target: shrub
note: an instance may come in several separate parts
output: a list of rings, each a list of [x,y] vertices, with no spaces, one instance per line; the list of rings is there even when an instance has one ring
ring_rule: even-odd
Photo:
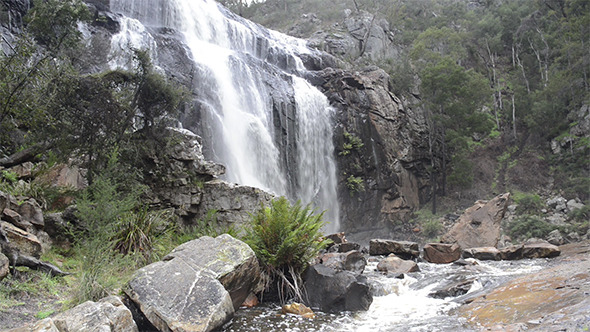
[[[536,216],[526,215],[518,218],[508,225],[508,234],[512,237],[516,239],[540,238],[544,238],[552,231],[558,228],[557,226],[551,224]]]
[[[365,190],[364,181],[362,178],[351,175],[347,178],[347,187],[351,196],[358,192],[361,192]]]
[[[275,283],[279,284],[278,288],[279,298],[283,303],[289,296],[301,300],[301,294],[299,286],[301,282],[301,275],[312,258],[316,257],[320,250],[326,247],[328,241],[321,238],[320,230],[323,225],[323,212],[318,214],[309,205],[302,207],[299,201],[294,205],[290,204],[286,198],[282,197],[273,201],[270,207],[264,207],[252,216],[250,227],[246,229],[244,240],[255,252],[267,276],[266,290],[270,289],[271,285]]]
[[[434,238],[439,235],[439,233],[443,228],[443,226],[438,219],[434,218],[425,221],[422,225],[422,231],[425,237],[430,238]]]
[[[538,212],[543,206],[541,199],[538,195],[534,194],[525,193],[519,192],[514,192],[512,196],[513,200],[518,206],[516,211],[521,214],[533,214]]]

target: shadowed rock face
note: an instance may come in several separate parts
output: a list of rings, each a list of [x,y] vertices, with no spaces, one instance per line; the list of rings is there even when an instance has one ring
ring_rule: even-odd
[[[460,217],[453,227],[442,238],[441,242],[448,243],[457,243],[461,248],[466,249],[480,247],[496,247],[500,237],[500,232],[501,222],[508,205],[510,194],[506,193],[496,197],[489,201],[479,201],[473,206],[467,209]]]
[[[332,106],[336,108],[337,125],[334,134],[334,145],[336,150],[339,174],[339,198],[341,202],[341,213],[343,229],[356,241],[367,242],[370,238],[396,236],[402,233],[410,235],[412,230],[402,221],[407,221],[412,213],[427,197],[428,183],[425,165],[428,157],[427,140],[427,127],[423,113],[405,106],[403,101],[391,93],[389,86],[389,76],[382,70],[373,67],[362,72],[350,72],[343,70],[328,68],[315,73],[315,84],[326,94]],[[350,188],[350,176],[362,179],[363,188]],[[363,146],[346,147],[350,143],[350,134],[358,138]]]

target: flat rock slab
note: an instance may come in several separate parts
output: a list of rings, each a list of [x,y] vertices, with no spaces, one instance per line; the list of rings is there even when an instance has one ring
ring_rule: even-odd
[[[138,271],[125,289],[125,293],[136,304],[152,325],[161,331],[210,331],[219,328],[233,316],[235,309],[244,301],[248,294],[257,288],[259,283],[260,273],[254,252],[244,243],[225,234],[216,238],[204,237],[188,242],[176,248],[161,261],[148,265]]]
[[[561,258],[551,261],[551,267],[515,279],[477,298],[469,304],[462,306],[457,310],[458,314],[464,317],[479,330],[485,330],[499,327],[503,331],[517,330],[512,328],[519,326],[524,330],[528,329],[538,331],[583,331],[590,326],[590,295],[590,263],[588,259],[590,252],[590,245],[586,243],[577,243],[574,248],[583,249],[569,255],[572,250],[573,246],[566,248],[567,253]]]
[[[12,247],[18,249],[21,254],[27,255],[39,259],[42,253],[42,246],[39,240],[35,235],[21,229],[9,223],[4,221],[0,221],[0,229],[3,231]]]
[[[471,248],[464,250],[462,254],[463,258],[474,258],[480,260],[502,260],[501,251],[494,247],[480,247],[478,248]]]

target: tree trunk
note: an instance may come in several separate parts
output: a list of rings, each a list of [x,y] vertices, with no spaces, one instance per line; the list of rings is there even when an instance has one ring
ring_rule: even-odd
[[[513,130],[513,134],[515,141],[517,138],[516,125],[515,106],[515,101],[514,92],[511,97],[512,101],[512,120]]]

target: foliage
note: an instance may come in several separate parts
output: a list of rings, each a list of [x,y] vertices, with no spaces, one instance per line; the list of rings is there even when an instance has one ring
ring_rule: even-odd
[[[357,150],[361,149],[364,145],[364,144],[361,139],[357,136],[347,131],[344,131],[344,137],[346,141],[343,143],[342,150],[339,154],[339,155],[344,156],[349,155],[352,150]]]
[[[524,215],[516,219],[508,224],[507,231],[508,234],[515,239],[525,240],[529,238],[543,238],[547,236],[550,232],[559,228],[545,221],[541,218],[537,216],[528,215]]]
[[[349,190],[350,195],[353,196],[355,193],[362,192],[365,190],[364,180],[360,177],[357,177],[353,175],[350,175],[347,179],[346,185]]]
[[[516,191],[512,194],[512,198],[518,206],[516,211],[520,214],[535,214],[539,212],[543,206],[542,200],[537,194],[524,193]]]
[[[282,197],[273,201],[269,207],[262,207],[256,214],[252,215],[251,224],[246,230],[244,241],[253,249],[269,278],[267,288],[275,282],[280,283],[279,291],[282,301],[291,296],[301,297],[299,286],[301,282],[301,275],[311,260],[327,245],[328,241],[321,238],[321,228],[324,224],[323,213],[316,214],[309,205],[302,207],[299,201],[292,206],[286,198]]]
[[[413,222],[419,224],[423,235],[427,239],[435,239],[440,233],[444,228],[444,227],[440,221],[441,214],[432,214],[431,209],[425,208],[414,212],[413,218]]]

